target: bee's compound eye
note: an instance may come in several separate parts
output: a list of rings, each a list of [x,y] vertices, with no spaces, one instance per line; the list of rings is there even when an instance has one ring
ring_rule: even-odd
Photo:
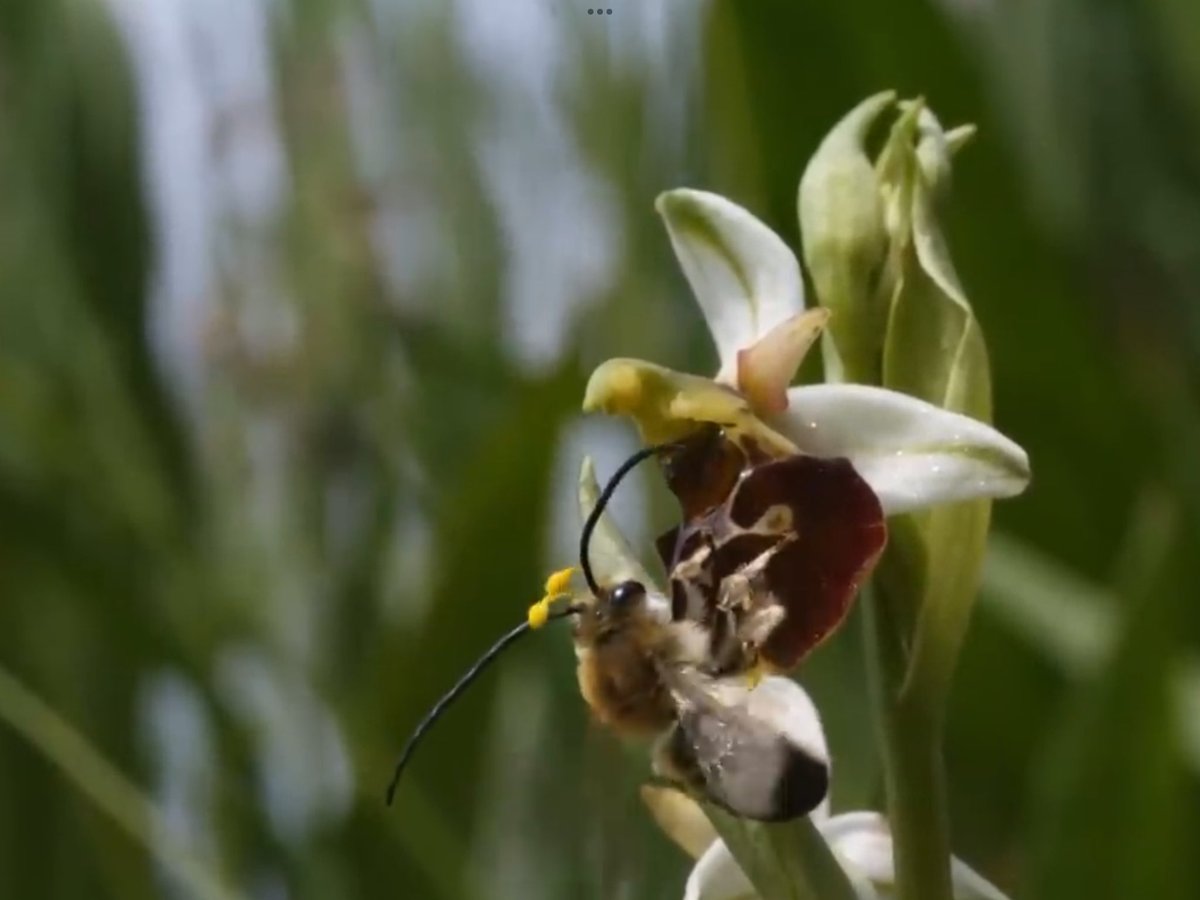
[[[629,580],[616,585],[609,594],[609,603],[615,607],[623,607],[640,598],[645,592],[644,586],[637,581]]]

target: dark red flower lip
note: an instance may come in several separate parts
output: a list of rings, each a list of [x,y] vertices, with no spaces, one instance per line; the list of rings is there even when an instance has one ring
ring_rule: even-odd
[[[669,573],[674,616],[712,625],[723,597],[728,601],[727,580],[736,575],[747,580],[749,606],[780,606],[785,614],[761,648],[762,660],[777,670],[790,670],[834,632],[848,616],[855,596],[887,544],[887,526],[878,498],[846,458],[827,459],[798,454],[772,458],[712,427],[702,429],[662,463],[667,480],[681,507],[682,523],[658,539],[658,550]]]

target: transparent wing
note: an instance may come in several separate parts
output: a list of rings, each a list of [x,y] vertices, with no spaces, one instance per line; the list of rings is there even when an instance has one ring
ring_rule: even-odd
[[[761,821],[786,821],[809,814],[821,804],[829,790],[830,770],[823,732],[814,705],[800,686],[786,677],[770,677],[751,689],[743,678],[711,679],[691,670],[677,670],[668,677],[678,709],[678,722],[659,747],[656,763],[661,773],[684,783],[738,816]]]

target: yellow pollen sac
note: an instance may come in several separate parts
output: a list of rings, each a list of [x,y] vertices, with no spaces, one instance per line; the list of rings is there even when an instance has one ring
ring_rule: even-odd
[[[538,602],[530,606],[527,615],[530,628],[534,630],[542,628],[548,622],[550,611],[550,607],[553,596],[548,594]]]
[[[535,630],[544,626],[549,619],[552,602],[564,596],[570,596],[569,588],[571,579],[576,571],[575,567],[567,567],[550,574],[545,583],[545,594],[541,600],[530,606],[527,614],[529,626]]]
[[[575,567],[571,566],[554,572],[548,577],[545,583],[545,589],[546,597],[543,602],[545,602],[552,598],[567,592],[571,578],[576,570]]]

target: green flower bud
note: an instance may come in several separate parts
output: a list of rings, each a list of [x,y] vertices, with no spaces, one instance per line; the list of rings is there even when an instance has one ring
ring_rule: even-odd
[[[992,421],[990,366],[984,337],[951,258],[937,213],[949,192],[953,155],[974,132],[969,126],[947,132],[922,101],[906,103],[877,162],[889,234],[888,262],[881,280],[890,292],[889,314],[883,346],[882,385],[983,422]],[[893,524],[893,545],[878,575],[886,593],[903,606],[895,610],[901,621],[908,618],[912,632],[909,677],[938,698],[947,691],[977,589],[990,521],[990,500],[980,499],[898,519]]]
[[[914,169],[913,160],[913,148],[917,139],[918,120],[924,101],[917,100],[901,103],[901,114],[893,124],[888,137],[875,163],[889,244],[889,264],[894,271],[911,234],[911,213]],[[900,272],[892,271],[890,289]]]
[[[833,312],[825,345],[828,379],[878,383],[887,306],[876,290],[876,281],[887,250],[888,241],[878,175],[864,149],[865,136],[879,115],[894,101],[894,92],[884,92],[866,99],[843,118],[825,138],[807,166],[799,186],[798,207],[805,259],[820,304]]]
[[[938,220],[938,207],[949,191],[952,150],[970,136],[971,130],[956,129],[953,143],[931,111],[919,101],[901,104],[903,110],[877,163],[889,234],[889,257],[884,279],[889,285],[891,295],[883,354],[882,385],[900,390],[952,411],[964,413],[985,422],[991,419],[989,364],[981,332],[954,266]]]

